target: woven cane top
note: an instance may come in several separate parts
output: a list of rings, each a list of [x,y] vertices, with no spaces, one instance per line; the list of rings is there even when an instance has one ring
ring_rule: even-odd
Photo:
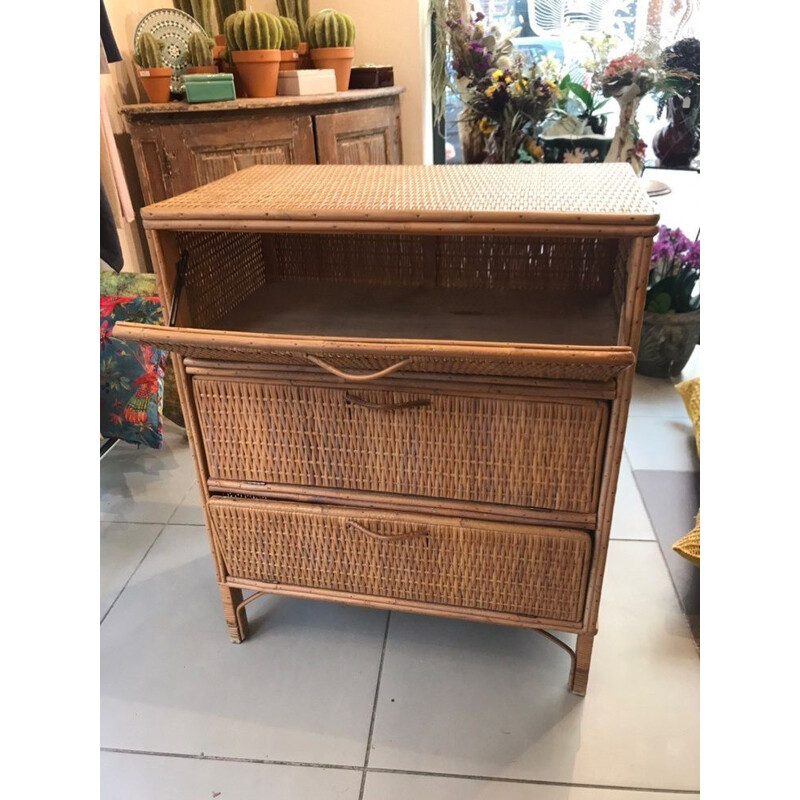
[[[369,166],[365,165],[257,165],[191,191],[143,208],[142,218],[151,221],[206,220],[272,220],[422,223],[430,222],[471,223],[486,222],[653,226],[659,219],[643,187],[628,164],[550,165]]]

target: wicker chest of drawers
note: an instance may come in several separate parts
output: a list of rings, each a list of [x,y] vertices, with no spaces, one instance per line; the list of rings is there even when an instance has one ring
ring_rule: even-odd
[[[571,655],[571,691],[585,694],[601,590],[656,215],[628,165],[418,167],[257,166],[144,209],[142,215],[170,324],[160,328],[121,322],[113,335],[171,350],[203,499],[206,523],[227,625],[235,643],[247,637],[246,604],[266,592],[526,627],[550,637]],[[554,630],[577,635],[574,649],[552,636]]]

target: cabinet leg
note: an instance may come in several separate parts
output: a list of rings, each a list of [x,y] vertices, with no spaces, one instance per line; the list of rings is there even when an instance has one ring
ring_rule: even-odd
[[[247,622],[246,609],[242,608],[237,616],[236,610],[237,606],[242,603],[243,597],[240,589],[221,584],[220,583],[219,588],[225,618],[230,638],[233,643],[240,643],[244,641],[248,634],[248,626]]]
[[[589,673],[592,651],[594,640],[594,634],[582,634],[577,636],[577,640],[575,650],[575,662],[570,674],[569,683],[570,691],[579,696],[585,696]]]

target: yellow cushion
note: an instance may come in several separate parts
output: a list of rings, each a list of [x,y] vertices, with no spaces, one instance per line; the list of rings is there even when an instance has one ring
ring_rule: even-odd
[[[696,524],[692,531],[687,534],[671,546],[673,550],[699,567],[700,565],[700,513],[698,512],[696,519]]]
[[[693,424],[698,454],[700,454],[700,378],[698,377],[678,383],[675,387],[681,395],[690,418]]]

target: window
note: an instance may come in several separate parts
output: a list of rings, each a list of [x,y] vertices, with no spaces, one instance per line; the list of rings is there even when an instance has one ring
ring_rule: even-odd
[[[597,32],[610,33],[620,40],[620,55],[633,49],[634,43],[644,38],[648,30],[659,38],[663,46],[688,36],[698,36],[698,0],[472,0],[473,10],[482,12],[492,22],[505,31],[520,29],[513,43],[524,56],[536,60],[550,54],[566,65],[572,74],[581,72],[580,65],[588,55],[586,45],[580,38],[582,34]],[[438,141],[435,156],[437,163],[462,163],[457,120],[462,105],[457,95],[448,90],[446,96],[443,129],[435,129],[434,136]],[[665,122],[656,118],[657,103],[649,96],[642,99],[637,116],[641,138],[648,144],[648,162],[651,157],[650,147],[654,134]],[[611,101],[608,128],[612,133],[616,123],[616,104]]]

